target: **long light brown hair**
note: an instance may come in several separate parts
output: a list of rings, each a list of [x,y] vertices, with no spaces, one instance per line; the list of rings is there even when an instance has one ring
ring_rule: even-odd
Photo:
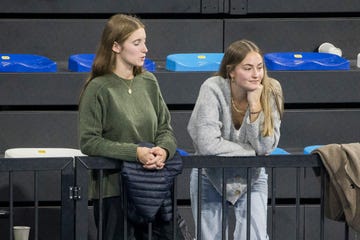
[[[145,28],[145,26],[138,17],[122,14],[116,14],[111,17],[107,22],[103,30],[101,38],[95,57],[90,74],[87,80],[83,89],[84,90],[90,81],[96,77],[111,73],[114,71],[116,63],[116,53],[114,53],[112,49],[114,42],[116,42],[121,46],[129,37],[132,33],[140,28]],[[134,76],[140,74],[144,69],[140,66],[133,66],[133,72]]]
[[[278,81],[268,76],[265,64],[264,65],[264,73],[262,81],[263,89],[260,101],[261,101],[261,104],[265,118],[262,132],[263,136],[272,136],[274,129],[274,123],[272,111],[272,107],[270,106],[271,98],[274,98],[276,103],[277,109],[281,118],[283,114],[284,108],[284,104],[283,95],[282,91],[281,86]],[[258,52],[263,58],[263,54],[257,45],[249,40],[244,39],[236,41],[229,45],[225,52],[222,60],[220,66],[220,70],[215,74],[222,77],[225,79],[230,79],[229,73],[233,71],[238,64],[242,62],[247,55],[251,52]]]

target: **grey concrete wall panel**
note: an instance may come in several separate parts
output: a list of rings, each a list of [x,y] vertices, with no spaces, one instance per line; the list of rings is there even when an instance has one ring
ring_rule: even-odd
[[[106,20],[81,19],[83,20],[63,19],[0,19],[0,31],[8,33],[0,35],[0,44],[2,47],[2,53],[17,53],[42,55],[56,61],[63,61],[67,63],[68,57],[73,54],[80,53],[90,53],[95,52],[105,21]]]
[[[214,74],[213,72],[176,72],[160,71],[155,73],[157,78],[164,98],[167,104],[194,104],[198,96],[199,90],[201,85],[206,79]]]
[[[16,74],[12,73],[0,73],[0,105],[5,106],[28,105],[77,105],[82,87],[87,77],[86,73],[57,72],[59,73],[20,73]],[[360,97],[357,90],[360,89],[360,78],[358,69],[348,71],[270,71],[269,75],[279,80],[282,86],[286,103],[360,103]],[[161,70],[154,73],[158,79],[162,93],[167,104],[194,104],[196,100],[201,85],[206,79],[214,74],[213,72],[170,72]]]
[[[228,12],[228,0],[201,0],[201,8],[202,14],[208,14],[221,13]]]
[[[49,74],[45,73],[0,73],[0,105],[5,106],[14,106],[18,105],[22,106],[51,105],[77,105],[79,101],[79,98],[82,87],[86,80],[87,74],[79,73],[62,72]]]
[[[149,19],[145,21],[147,34],[147,46],[149,50],[148,54],[149,58],[158,61],[165,61],[167,55],[175,53],[192,53],[223,52],[223,21],[218,19],[183,19],[151,20]]]
[[[360,96],[359,92],[360,86],[360,70],[350,70],[348,71],[270,71],[269,75],[279,80],[283,89],[284,97],[286,103],[360,103]]]
[[[39,4],[37,0],[32,0],[24,2],[20,0],[5,1],[0,7],[0,13],[51,13],[49,14],[58,13],[107,13],[111,14],[115,12],[134,13],[200,13],[200,8],[201,0],[195,0],[169,1],[163,0],[154,0],[150,1],[144,0],[123,0],[119,1],[107,0],[101,1],[81,0],[77,1],[67,0],[46,1]]]
[[[246,15],[248,12],[248,0],[229,0],[230,10],[230,14],[242,15]]]
[[[174,130],[178,145],[178,147],[183,149],[189,152],[189,153],[193,153],[194,152],[194,148],[189,134],[188,133],[187,129],[187,125],[191,115],[191,111],[171,111],[172,122],[172,126]]]
[[[0,19],[0,31],[8,33],[0,36],[0,46],[2,46],[2,53],[17,53],[42,55],[51,59],[60,64],[60,69],[67,68],[67,62],[70,55],[80,53],[95,53],[96,49],[98,43],[106,20],[101,19]],[[182,20],[165,19],[159,20],[143,19],[146,25],[147,35],[148,58],[155,60],[160,60],[165,62],[166,56],[172,53],[201,52],[223,52],[223,21],[215,19],[204,20],[180,19]]]
[[[290,149],[295,148],[302,148],[311,145],[339,143],[359,142],[360,133],[359,123],[360,115],[360,109],[348,110],[318,110],[289,110],[285,112],[281,128],[281,136],[279,146]]]
[[[359,122],[360,116],[360,110],[356,109],[348,110],[344,109],[322,110],[317,109],[311,110],[286,110],[282,121],[281,130],[281,136],[279,146],[293,152],[300,152],[305,147],[311,145],[337,143],[358,142],[360,134]],[[191,139],[187,132],[186,127],[192,111],[179,111],[177,112],[172,112],[172,121],[176,135],[178,139],[179,146],[190,152],[194,151],[191,141]]]
[[[305,1],[301,0],[294,0],[290,1],[284,0],[252,0],[247,2],[247,13],[338,13],[345,12],[343,13],[355,12],[360,12],[360,7],[358,0],[309,0]],[[234,2],[242,1],[243,0],[230,0],[232,4]]]
[[[342,49],[343,56],[348,59],[355,59],[360,50],[359,41],[360,43],[360,18],[309,18],[305,19],[299,18],[278,18],[274,19],[268,18],[256,18],[254,19],[225,19],[224,40],[224,47],[228,46],[233,41],[244,38],[251,40],[257,43],[264,52],[288,52],[297,51],[312,52],[316,50],[321,43],[326,42],[330,42]]]
[[[3,126],[0,132],[0,152],[5,152],[6,149],[13,148],[41,147],[60,148],[78,148],[78,113],[74,111],[18,111],[14,112],[10,111],[2,111],[0,114],[0,126]]]

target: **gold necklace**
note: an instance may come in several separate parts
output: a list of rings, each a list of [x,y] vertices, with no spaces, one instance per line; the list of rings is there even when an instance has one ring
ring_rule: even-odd
[[[131,96],[132,92],[132,89],[131,88],[134,78],[130,79],[132,80],[123,80],[125,84],[128,88],[128,94],[130,94]],[[130,81],[130,84],[127,84],[128,81]]]
[[[237,108],[235,102],[231,96],[231,101],[233,109],[238,113],[242,114],[243,115],[244,115],[246,110],[241,110]]]

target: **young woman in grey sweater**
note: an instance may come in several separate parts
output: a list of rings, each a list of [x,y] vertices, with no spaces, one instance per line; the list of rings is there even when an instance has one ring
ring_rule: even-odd
[[[226,50],[218,72],[215,76],[209,78],[202,85],[188,125],[188,131],[192,139],[197,155],[243,156],[268,155],[277,147],[279,141],[281,120],[283,109],[283,98],[281,86],[277,80],[268,77],[261,51],[253,42],[246,40],[242,40],[232,43]],[[212,240],[221,240],[222,228],[222,169],[206,168],[201,172],[202,180],[201,239]],[[246,194],[247,190],[246,179],[246,169],[235,168],[225,170],[227,204],[233,205],[236,219],[234,234],[234,239],[246,239]],[[251,189],[251,239],[261,240],[268,239],[266,227],[267,209],[267,175],[264,168],[253,169]],[[192,208],[194,219],[197,219],[198,168],[192,170],[190,187]]]

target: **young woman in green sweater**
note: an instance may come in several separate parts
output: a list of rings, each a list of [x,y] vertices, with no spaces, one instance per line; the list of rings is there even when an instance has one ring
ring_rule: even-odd
[[[90,75],[83,90],[80,101],[79,108],[80,146],[82,152],[90,156],[101,156],[128,161],[138,161],[147,169],[161,169],[166,165],[166,160],[172,158],[176,150],[176,142],[170,122],[170,113],[163,99],[157,80],[153,74],[144,70],[143,66],[147,52],[145,25],[137,18],[129,15],[117,14],[109,19],[105,26],[92,68]],[[121,207],[121,186],[119,173],[111,171],[104,174],[103,182],[104,190],[103,221],[103,238],[109,240],[116,239],[123,239],[123,211]],[[164,222],[159,219],[153,223],[153,239],[171,239],[172,222]],[[94,200],[95,219],[98,223],[98,191],[96,181],[93,181],[92,188],[89,193]],[[137,231],[129,230],[129,239],[143,239],[148,227],[143,226],[137,226]],[[138,146],[142,142],[152,143],[155,147],[150,148]],[[137,223],[129,223],[131,227]]]

